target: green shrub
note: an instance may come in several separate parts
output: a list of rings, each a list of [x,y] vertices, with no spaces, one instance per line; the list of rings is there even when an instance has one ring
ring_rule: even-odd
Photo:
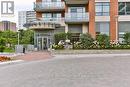
[[[64,49],[64,46],[62,45],[53,45],[52,48],[56,50],[60,50]]]
[[[124,41],[126,44],[130,44],[130,32],[126,33],[125,33],[123,37]]]
[[[83,49],[83,44],[82,46],[81,42],[75,42],[73,45],[73,49]]]
[[[4,52],[6,41],[4,38],[0,38],[0,52]]]
[[[56,44],[60,43],[58,42],[62,40],[65,41],[67,39],[69,39],[71,42],[72,38],[72,34],[70,33],[58,33],[54,35],[55,43]]]
[[[91,47],[93,44],[94,40],[91,36],[91,35],[87,33],[88,34],[81,34],[80,37],[81,47],[82,49],[86,49],[91,48]]]
[[[105,34],[99,34],[101,35],[97,35],[96,39],[99,44],[98,44],[100,49],[109,48],[110,47],[110,43],[109,36],[108,36]]]
[[[60,40],[64,40],[62,41],[66,40],[66,33],[59,33],[54,35],[55,40],[55,44],[58,44]]]

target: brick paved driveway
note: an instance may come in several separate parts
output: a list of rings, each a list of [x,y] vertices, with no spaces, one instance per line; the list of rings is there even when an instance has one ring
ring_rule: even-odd
[[[17,59],[26,60],[24,61],[29,61],[40,60],[47,59],[51,58],[51,54],[49,52],[45,51],[38,51],[40,52],[35,52],[27,53],[23,55],[15,57]]]

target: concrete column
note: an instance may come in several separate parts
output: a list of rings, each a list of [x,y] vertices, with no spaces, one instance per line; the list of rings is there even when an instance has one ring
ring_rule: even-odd
[[[88,33],[88,24],[83,24],[82,27],[82,33]]]
[[[65,29],[65,33],[69,32],[68,31],[68,24],[66,24]]]

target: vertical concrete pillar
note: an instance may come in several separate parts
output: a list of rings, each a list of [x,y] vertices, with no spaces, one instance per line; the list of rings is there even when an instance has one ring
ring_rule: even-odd
[[[116,21],[117,23],[116,18],[118,15],[118,0],[110,0],[110,39],[112,40],[116,40],[116,34],[117,24]]]
[[[95,26],[95,0],[89,0],[89,6],[88,4],[89,8],[88,7],[89,15],[89,34],[91,34],[94,39],[96,37]]]
[[[66,24],[65,29],[65,33],[68,33],[68,24]]]
[[[83,24],[82,27],[82,33],[86,34],[88,31],[88,25],[87,24]]]

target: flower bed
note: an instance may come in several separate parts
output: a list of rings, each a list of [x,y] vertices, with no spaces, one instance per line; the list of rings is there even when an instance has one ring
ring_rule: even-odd
[[[0,62],[9,61],[12,59],[9,57],[4,56],[0,56]]]

